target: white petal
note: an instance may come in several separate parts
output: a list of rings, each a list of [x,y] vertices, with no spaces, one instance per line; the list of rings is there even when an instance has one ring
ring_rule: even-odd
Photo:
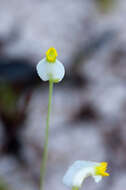
[[[59,83],[63,78],[65,73],[65,71],[63,64],[59,61],[57,59],[54,63],[50,63],[46,61],[46,58],[45,58],[39,62],[37,66],[37,72],[40,78],[45,81],[50,80],[50,79],[56,81],[54,80],[58,80]]]
[[[98,183],[102,180],[102,176],[98,175],[97,176],[93,176],[94,179],[96,183]]]
[[[46,69],[47,71],[46,67],[48,67],[46,65],[47,63],[45,58],[43,59],[38,63],[36,68],[37,70],[37,72],[40,78],[44,81],[48,81],[49,79],[48,75]]]
[[[84,179],[89,176],[95,175],[94,174],[94,166],[98,165],[99,164],[95,162],[85,161],[76,161],[68,170],[65,175],[63,179],[63,183],[69,187],[78,186],[76,187],[81,187],[82,184]]]

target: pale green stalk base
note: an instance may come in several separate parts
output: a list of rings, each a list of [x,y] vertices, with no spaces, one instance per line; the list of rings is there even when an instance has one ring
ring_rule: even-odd
[[[46,170],[46,166],[48,155],[48,144],[49,128],[49,124],[50,118],[51,106],[52,98],[53,86],[53,82],[51,81],[49,81],[49,92],[48,107],[47,117],[46,124],[45,139],[44,148],[43,157],[41,166],[40,177],[40,190],[43,190],[43,184]]]
[[[72,190],[79,190],[79,188],[77,187],[72,187]]]

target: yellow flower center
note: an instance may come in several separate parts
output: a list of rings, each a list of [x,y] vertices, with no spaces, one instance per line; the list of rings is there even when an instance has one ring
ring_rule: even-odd
[[[51,47],[51,49],[50,47],[46,53],[46,58],[48,62],[55,62],[57,56],[58,56],[57,52],[55,48]]]
[[[98,175],[105,176],[109,176],[109,173],[106,172],[108,163],[106,162],[101,162],[99,166],[95,166],[94,170],[95,168],[95,174]]]

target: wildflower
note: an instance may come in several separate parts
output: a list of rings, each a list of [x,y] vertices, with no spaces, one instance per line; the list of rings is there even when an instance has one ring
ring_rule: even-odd
[[[97,182],[101,181],[102,177],[107,176],[109,176],[110,175],[106,172],[107,166],[108,165],[107,162],[100,162],[102,163],[87,161],[76,161],[68,170],[65,175],[63,179],[63,183],[67,186],[71,188],[73,189],[71,190],[77,190],[81,187],[83,182],[86,177],[91,176],[93,177],[96,183],[99,183]]]
[[[59,82],[63,79],[65,72],[65,70],[63,64],[58,60],[56,58],[58,55],[56,50],[54,49],[56,48],[51,47],[51,49],[50,47],[46,53],[46,57],[39,62],[37,66],[37,72],[40,78],[44,81],[51,81],[55,83]]]
[[[58,56],[56,49],[55,51],[55,48],[51,47],[51,49],[50,47],[46,53],[46,57],[40,61],[37,65],[37,72],[40,78],[44,81],[49,81],[49,88],[48,105],[47,116],[46,123],[45,134],[45,138],[43,154],[42,162],[41,166],[40,177],[40,190],[43,190],[44,179],[46,171],[46,167],[48,156],[48,147],[49,131],[50,119],[51,107],[52,101],[53,87],[53,83],[55,83],[59,82],[63,79],[65,72],[65,70],[63,64],[55,58]]]

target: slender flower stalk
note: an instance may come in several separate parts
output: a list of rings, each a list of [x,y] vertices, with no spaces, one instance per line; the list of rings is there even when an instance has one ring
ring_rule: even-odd
[[[43,184],[46,170],[46,165],[48,157],[48,146],[49,130],[49,124],[50,120],[51,106],[52,100],[53,86],[53,82],[51,81],[49,81],[49,92],[48,105],[48,109],[46,123],[45,136],[45,140],[44,149],[42,162],[41,166],[40,177],[40,190],[44,189],[43,188]]]
[[[65,74],[65,70],[63,64],[58,60],[56,58],[58,55],[56,50],[54,49],[56,48],[50,47],[46,53],[46,57],[40,61],[37,65],[37,72],[40,78],[44,81],[49,81],[49,92],[48,107],[47,118],[46,122],[45,137],[44,149],[42,162],[41,166],[40,177],[40,190],[43,190],[44,177],[45,177],[47,161],[48,157],[48,148],[49,130],[49,126],[50,118],[51,108],[52,98],[53,88],[53,84],[56,83],[60,82],[63,78]]]

